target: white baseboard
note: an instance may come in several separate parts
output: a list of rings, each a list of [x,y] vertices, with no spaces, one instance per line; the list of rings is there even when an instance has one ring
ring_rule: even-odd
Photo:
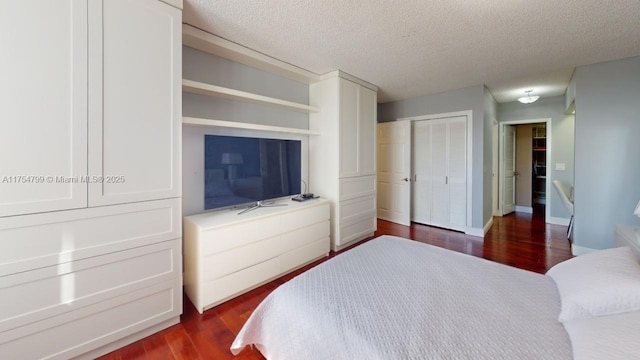
[[[570,221],[570,219],[555,217],[550,217],[545,221],[548,223],[557,225],[568,226]]]
[[[465,234],[479,237],[484,238],[484,237],[487,232],[491,227],[493,224],[493,218],[492,216],[482,229],[476,228],[466,228],[465,230]]]
[[[483,229],[483,235],[487,233],[490,228],[492,227],[493,223],[493,217],[491,217],[487,223],[485,225]]]
[[[479,237],[484,238],[484,234],[483,229],[477,228],[466,228],[465,230],[465,234]]]
[[[598,251],[598,249],[589,248],[580,246],[574,244],[573,243],[571,247],[572,255],[577,256],[578,256],[590,253],[596,251]]]
[[[516,212],[529,213],[533,213],[533,209],[532,207],[520,206],[516,206],[515,209]]]

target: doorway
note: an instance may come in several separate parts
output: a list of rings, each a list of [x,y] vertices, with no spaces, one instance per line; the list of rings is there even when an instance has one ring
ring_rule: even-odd
[[[512,212],[532,212],[536,209],[544,209],[545,219],[549,219],[549,206],[543,205],[549,203],[549,182],[546,171],[546,165],[550,163],[551,151],[551,118],[507,121],[499,123],[499,133],[498,140],[499,144],[498,159],[499,167],[498,174],[499,191],[494,196],[498,203],[498,215],[505,215]]]

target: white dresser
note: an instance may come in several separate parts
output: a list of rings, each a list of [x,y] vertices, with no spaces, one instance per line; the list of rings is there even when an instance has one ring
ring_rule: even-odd
[[[329,201],[321,199],[313,199],[302,203],[285,200],[277,201],[288,206],[260,208],[244,214],[238,214],[239,210],[223,210],[184,217],[184,257],[185,269],[184,273],[185,291],[199,313],[329,254]]]

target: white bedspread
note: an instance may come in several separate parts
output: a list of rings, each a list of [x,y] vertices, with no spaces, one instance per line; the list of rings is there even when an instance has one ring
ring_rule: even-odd
[[[300,275],[276,289],[254,311],[232,345],[232,352],[237,353],[246,345],[255,344],[267,359],[285,360],[294,359],[566,359],[572,359],[571,344],[562,324],[557,321],[561,302],[553,281],[545,276],[413,241],[385,235],[348,251]]]

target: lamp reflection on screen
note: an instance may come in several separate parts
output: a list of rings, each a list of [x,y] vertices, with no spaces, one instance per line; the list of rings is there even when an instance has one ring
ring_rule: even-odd
[[[242,154],[238,153],[222,153],[221,164],[228,165],[228,177],[229,181],[237,179],[237,171],[238,165],[243,164]]]

